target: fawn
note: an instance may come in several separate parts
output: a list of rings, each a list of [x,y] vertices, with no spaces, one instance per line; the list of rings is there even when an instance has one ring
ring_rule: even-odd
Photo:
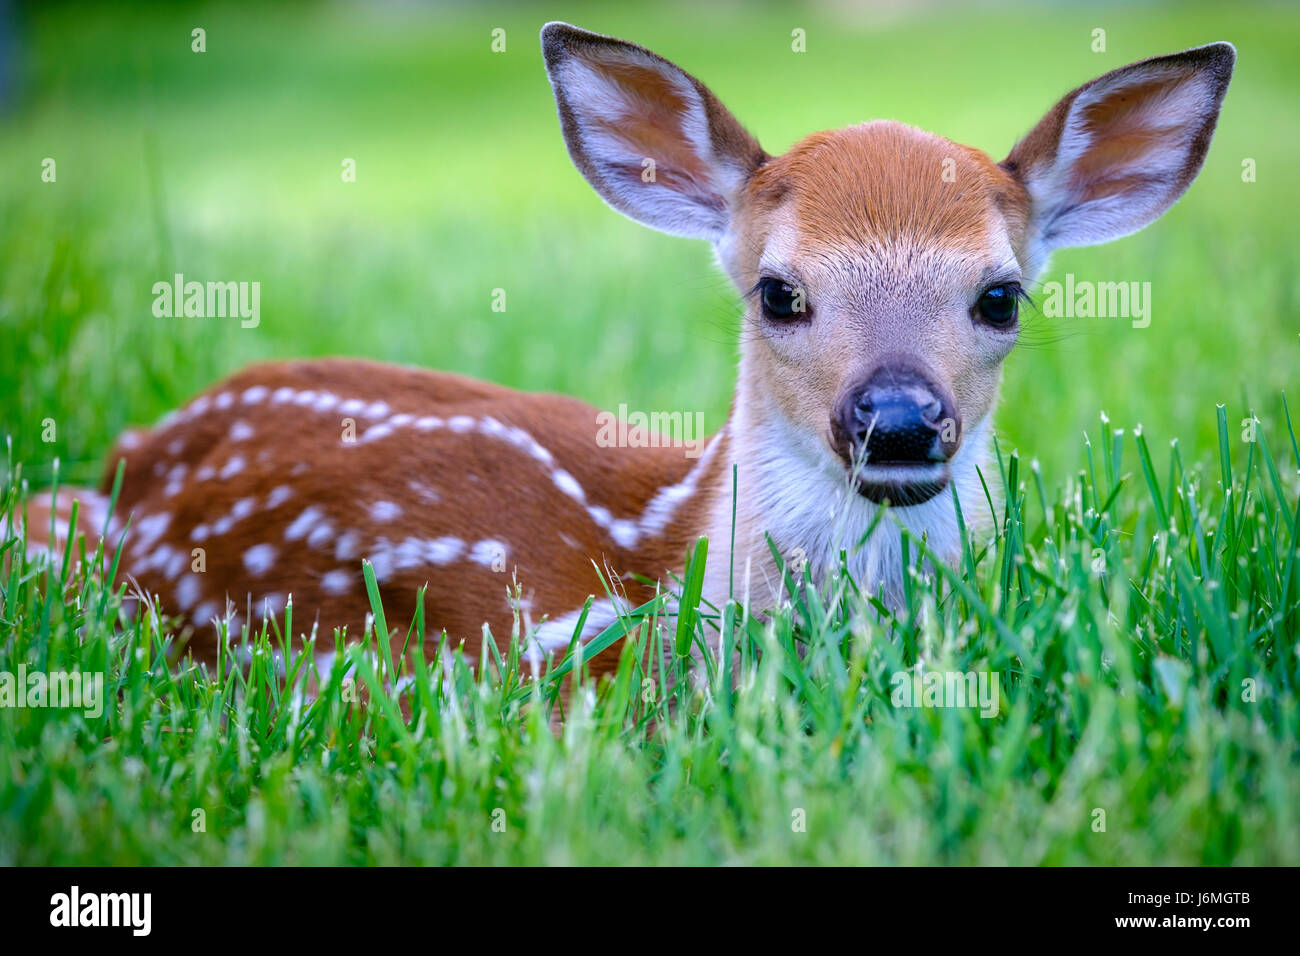
[[[201,658],[216,652],[214,620],[232,604],[276,613],[289,596],[324,628],[360,629],[368,606],[360,562],[370,559],[391,621],[409,621],[423,583],[431,634],[444,628],[475,659],[487,625],[498,642],[512,630],[511,575],[517,575],[534,646],[552,652],[569,644],[589,594],[602,595],[598,565],[620,582],[616,600],[597,600],[582,623],[586,639],[654,593],[647,584],[681,572],[688,550],[700,535],[714,543],[702,593],[717,608],[733,593],[771,607],[781,584],[768,544],[805,558],[807,580],[822,581],[847,551],[849,568],[864,589],[897,602],[901,585],[899,529],[886,520],[858,547],[883,502],[944,561],[961,553],[954,495],[973,524],[985,498],[975,469],[986,462],[1003,361],[1017,341],[1018,303],[1055,248],[1105,242],[1135,232],[1161,215],[1184,193],[1202,166],[1236,58],[1231,44],[1217,43],[1124,66],[1069,92],[999,164],[982,152],[893,121],[878,121],[808,136],[783,155],[770,156],[699,80],[641,46],[555,22],[542,28],[541,43],[565,142],[575,166],[607,203],[637,221],[672,234],[709,240],[744,300],[744,341],[731,417],[697,456],[656,441],[601,448],[595,409],[565,396],[525,394],[447,374],[343,359],[271,363],[248,367],[146,431],[127,432],[112,453],[102,492],[68,491],[31,503],[34,528],[53,526],[61,548],[73,497],[83,502],[79,530],[92,539],[107,527],[113,546],[128,522],[123,571],[194,627],[190,645]],[[107,495],[118,459],[126,459],[120,498],[109,516]],[[590,662],[597,674],[611,666],[608,653]],[[201,548],[206,570],[192,570]]]

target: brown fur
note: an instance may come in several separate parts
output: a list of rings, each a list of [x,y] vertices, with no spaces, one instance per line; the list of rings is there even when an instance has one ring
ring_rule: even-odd
[[[878,121],[844,129],[812,134],[756,172],[749,186],[747,200],[757,208],[750,215],[774,209],[773,196],[778,202],[793,191],[800,229],[819,245],[869,247],[905,239],[919,247],[936,244],[979,247],[987,237],[990,209],[1002,209],[1022,229],[1029,203],[1023,187],[981,151],[899,123]]]
[[[127,461],[117,517],[171,516],[165,531],[144,554],[134,553],[129,537],[123,573],[134,577],[148,594],[159,595],[164,613],[176,613],[176,585],[188,574],[201,584],[199,603],[230,598],[242,612],[250,602],[256,620],[263,594],[293,594],[297,620],[305,630],[316,620],[323,634],[343,625],[356,637],[368,608],[359,560],[337,560],[333,545],[344,530],[362,531],[364,555],[380,535],[395,544],[406,538],[497,539],[509,545],[504,572],[461,559],[443,566],[398,570],[380,588],[388,620],[403,633],[414,614],[417,590],[427,583],[426,618],[433,638],[444,628],[476,660],[484,623],[503,647],[514,623],[506,591],[516,577],[534,623],[572,611],[604,591],[593,563],[613,571],[635,606],[653,593],[630,578],[634,573],[656,581],[678,566],[709,504],[710,484],[683,504],[668,527],[633,551],[623,549],[551,481],[548,468],[525,453],[477,432],[459,434],[446,428],[427,433],[408,427],[375,442],[343,443],[343,414],[265,400],[245,405],[238,397],[251,386],[324,392],[386,403],[394,414],[491,417],[536,437],[585,490],[588,503],[605,507],[616,517],[637,517],[660,488],[679,481],[695,463],[680,447],[626,448],[612,454],[597,445],[597,409],[562,395],[529,395],[457,376],[350,360],[269,363],[249,368],[204,393],[235,395],[233,406],[151,429],[130,449],[113,452],[102,489],[109,491],[119,456]],[[286,541],[285,530],[310,504],[335,531],[325,547],[309,546],[305,537]],[[257,508],[222,535],[193,540],[195,526],[211,523],[246,497],[257,500]],[[185,555],[180,578],[140,566],[163,546]],[[262,575],[251,575],[242,558],[249,548],[266,542],[278,550],[273,566]],[[206,621],[193,621],[192,649],[202,658],[214,657],[216,632]],[[365,509],[376,500],[400,503],[404,514],[386,526],[376,526]],[[351,573],[351,586],[341,595],[320,589],[321,575],[340,568]],[[188,467],[179,492],[167,497],[168,473],[178,463]],[[293,495],[270,511],[263,507],[269,492],[285,484]],[[238,420],[253,428],[252,438],[232,441],[231,426]],[[191,572],[192,548],[205,549],[206,572]],[[247,464],[224,480],[219,471],[237,455]],[[411,481],[433,490],[440,500],[424,500],[408,486]],[[200,483],[194,473],[208,464],[219,476]]]

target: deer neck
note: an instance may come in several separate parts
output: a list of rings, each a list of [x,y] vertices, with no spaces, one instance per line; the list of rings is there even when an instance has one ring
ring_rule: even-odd
[[[877,522],[879,506],[850,488],[842,465],[833,458],[822,437],[795,426],[768,393],[745,374],[743,364],[730,419],[721,431],[720,466],[715,468],[709,520],[710,556],[705,595],[716,604],[732,596],[769,607],[784,599],[782,577],[771,552],[774,547],[792,571],[807,562],[807,579],[820,585],[844,563],[863,593],[882,594],[886,603],[897,607],[902,598],[901,526],[920,537],[934,553],[950,563],[961,556],[960,531],[951,490],[920,505],[896,509]],[[987,417],[973,425],[952,463],[952,480],[968,527],[986,526],[989,514],[979,471],[987,476],[991,430]]]

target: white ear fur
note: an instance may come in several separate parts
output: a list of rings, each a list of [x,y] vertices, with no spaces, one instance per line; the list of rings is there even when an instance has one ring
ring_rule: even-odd
[[[558,23],[548,23],[540,36],[567,147],[575,164],[596,191],[614,208],[649,226],[672,234],[718,241],[727,231],[733,197],[767,155],[702,84],[673,64],[642,47]]]
[[[1130,234],[1158,219],[1186,191],[1202,166],[1235,61],[1235,49],[1228,43],[1218,43],[1125,66],[1092,81],[1065,97],[1012,151],[1003,165],[1019,177],[1031,196],[1030,255],[1034,267],[1041,265],[1054,248],[1102,243]]]

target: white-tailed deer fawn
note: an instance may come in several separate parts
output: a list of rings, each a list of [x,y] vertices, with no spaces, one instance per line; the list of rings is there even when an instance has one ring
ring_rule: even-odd
[[[608,204],[654,229],[709,241],[744,300],[744,342],[731,417],[696,458],[679,447],[601,447],[596,409],[566,397],[524,394],[446,374],[347,360],[286,362],[253,366],[206,392],[149,431],[127,433],[111,456],[105,492],[120,457],[127,463],[113,528],[132,518],[123,570],[196,628],[192,646],[202,656],[214,651],[212,620],[226,604],[278,611],[291,592],[302,619],[358,630],[368,608],[360,562],[372,561],[391,622],[409,621],[418,587],[428,583],[427,620],[477,653],[485,622],[501,642],[513,623],[506,588],[516,574],[542,649],[566,646],[588,594],[603,595],[595,565],[614,572],[634,605],[653,593],[633,577],[666,581],[701,534],[714,542],[703,594],[718,607],[731,592],[769,603],[779,582],[765,535],[784,553],[801,555],[814,582],[838,565],[842,549],[862,587],[896,601],[901,580],[898,528],[886,521],[858,548],[882,501],[948,560],[960,553],[953,492],[973,522],[985,497],[975,470],[986,462],[1002,364],[1018,338],[1018,303],[1054,248],[1104,242],[1137,231],[1165,212],[1189,187],[1205,157],[1236,57],[1232,45],[1218,43],[1118,68],[1066,95],[1000,164],[980,151],[895,122],[878,121],[808,136],[783,155],[771,157],[700,81],[645,48],[553,22],[540,35],[565,142],[576,166]],[[584,637],[612,623],[618,610],[601,599],[585,621]],[[105,493],[80,492],[88,516],[105,507]],[[34,539],[51,517],[33,507]],[[71,491],[53,509],[65,517]]]

